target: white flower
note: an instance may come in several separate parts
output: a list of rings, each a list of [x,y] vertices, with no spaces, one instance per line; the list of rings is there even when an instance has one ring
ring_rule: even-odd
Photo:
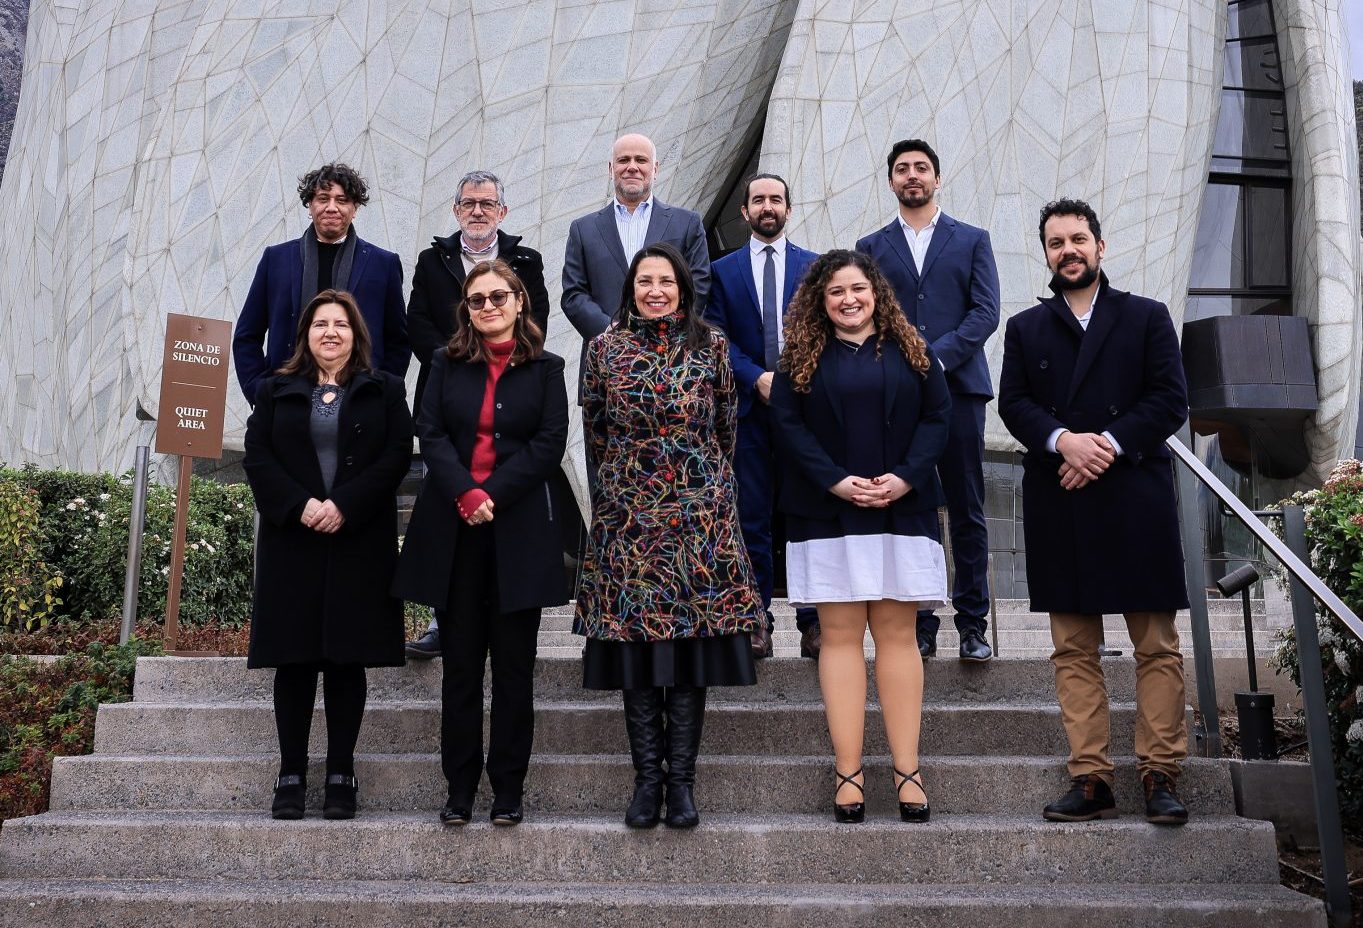
[[[65,508],[72,511],[76,510],[78,508],[75,501],[72,501],[67,504]]]
[[[160,571],[163,576],[167,576],[169,573],[169,567],[168,566],[160,568]]]
[[[201,542],[204,548],[210,553],[216,553],[215,549],[210,543],[205,540]]]
[[[1322,647],[1332,647],[1339,643],[1339,639],[1333,627],[1329,624],[1321,624],[1319,627],[1318,637],[1319,643]]]
[[[110,499],[110,495],[108,492],[99,494],[98,498],[102,501],[106,501]]]
[[[232,518],[230,514],[227,514],[223,516],[223,520],[224,522],[228,522],[232,521]]]
[[[1363,741],[1363,717],[1353,721],[1346,733],[1346,740],[1350,743],[1356,744]]]
[[[197,551],[199,550],[199,544],[197,542],[189,544],[189,548],[192,550]]]
[[[1341,673],[1348,677],[1351,672],[1347,655],[1340,649],[1336,649],[1333,654],[1334,662]]]

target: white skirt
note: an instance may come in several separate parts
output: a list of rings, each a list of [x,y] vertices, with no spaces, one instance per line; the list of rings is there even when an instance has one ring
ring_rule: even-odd
[[[814,605],[818,603],[875,601],[885,599],[916,603],[925,608],[941,606],[949,600],[944,552],[940,543],[928,537],[887,534],[873,534],[819,538],[787,544],[787,595],[793,605]]]

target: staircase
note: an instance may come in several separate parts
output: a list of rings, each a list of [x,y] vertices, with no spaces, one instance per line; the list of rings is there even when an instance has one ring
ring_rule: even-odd
[[[761,663],[757,687],[712,691],[697,787],[703,822],[694,832],[626,830],[621,821],[632,780],[618,694],[584,692],[575,656],[542,658],[537,671],[537,731],[523,826],[497,830],[487,823],[486,787],[470,827],[446,830],[434,818],[445,796],[438,763],[439,661],[370,673],[370,705],[360,741],[361,815],[353,821],[275,822],[267,814],[276,761],[269,672],[248,672],[240,659],[164,658],[139,660],[134,701],[100,708],[94,755],[56,761],[50,813],[7,822],[0,833],[0,925],[121,928],[135,926],[541,926],[903,926],[1259,926],[1324,928],[1322,905],[1279,886],[1273,826],[1236,817],[1227,766],[1215,760],[1191,759],[1181,785],[1194,821],[1177,830],[1144,823],[1132,750],[1134,674],[1129,658],[1105,661],[1113,702],[1120,819],[1071,825],[1042,823],[1038,810],[1065,786],[1065,747],[1047,661],[1007,657],[979,667],[941,659],[928,662],[922,763],[934,812],[931,825],[898,823],[879,711],[868,717],[868,824],[840,827],[831,822],[832,769],[814,662],[782,657]],[[313,809],[320,805],[320,756],[309,775]],[[324,748],[321,712],[314,721],[314,755]]]

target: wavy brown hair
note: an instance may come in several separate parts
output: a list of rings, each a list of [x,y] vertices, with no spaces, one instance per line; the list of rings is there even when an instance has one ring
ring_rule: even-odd
[[[482,277],[491,274],[501,277],[521,300],[521,310],[515,318],[512,336],[516,344],[509,359],[510,363],[517,364],[537,358],[543,353],[544,334],[529,313],[529,299],[524,284],[508,263],[499,258],[492,261],[478,262],[468,273],[464,282],[462,297],[455,306],[455,331],[445,349],[446,357],[453,361],[476,362],[485,360],[486,356],[483,339],[471,322],[467,298],[473,283]]]
[[[352,350],[348,361],[337,374],[337,385],[345,385],[356,372],[372,372],[372,340],[365,320],[353,295],[344,290],[328,289],[318,293],[300,314],[295,334],[295,347],[292,355],[276,373],[284,375],[299,375],[310,381],[315,381],[318,375],[319,367],[311,351],[308,335],[316,311],[324,305],[335,304],[344,308],[353,336]]]
[[[786,312],[783,347],[779,368],[788,373],[796,392],[808,392],[820,357],[834,328],[825,309],[825,291],[832,276],[844,267],[853,266],[861,270],[871,284],[874,299],[873,322],[879,337],[876,349],[878,358],[886,341],[894,341],[912,368],[920,374],[926,374],[930,365],[926,342],[908,321],[888,281],[870,257],[858,251],[833,250],[816,259],[807,270]]]

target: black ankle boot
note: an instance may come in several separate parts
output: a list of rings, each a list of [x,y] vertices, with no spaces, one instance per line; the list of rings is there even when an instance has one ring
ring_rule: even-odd
[[[667,767],[666,824],[671,827],[690,828],[698,826],[700,818],[694,802],[695,767],[702,733],[706,694],[705,688],[671,688],[667,694]]]
[[[662,802],[664,741],[663,697],[661,688],[623,689],[626,727],[630,743],[633,765],[636,772],[634,794],[625,815],[625,823],[632,828],[652,828],[658,824]]]
[[[279,775],[274,792],[271,812],[273,819],[288,820],[303,819],[305,810],[306,780],[304,774]]]
[[[325,786],[323,814],[324,818],[334,820],[354,818],[356,813],[358,786],[354,775],[328,774]]]

